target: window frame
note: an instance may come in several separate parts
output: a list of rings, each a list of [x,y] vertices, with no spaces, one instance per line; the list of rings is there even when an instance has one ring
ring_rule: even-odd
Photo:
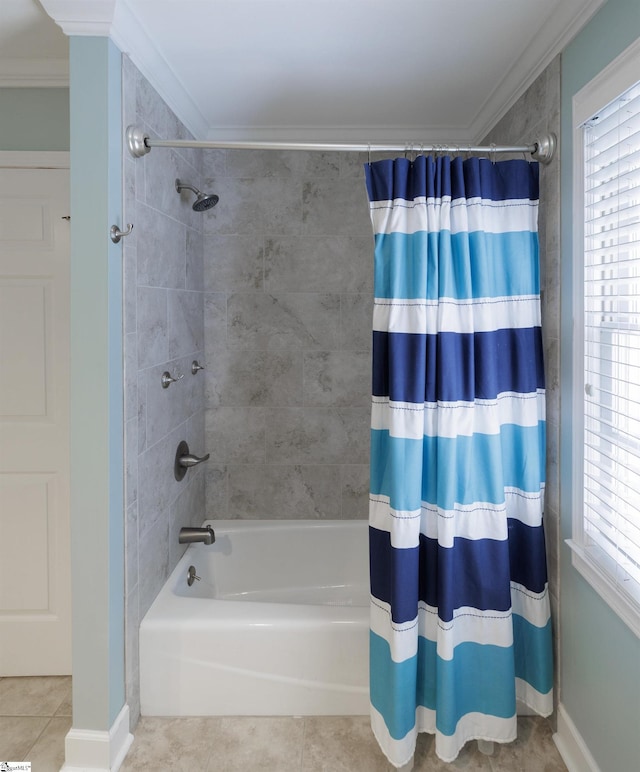
[[[585,166],[584,125],[600,111],[640,81],[640,39],[638,39],[572,97],[573,157],[573,335],[572,444],[573,448],[572,481],[572,537],[566,541],[571,549],[572,565],[636,635],[640,638],[640,595],[625,591],[615,579],[616,562],[602,551],[587,545],[584,526],[584,468],[583,459],[585,442],[584,433],[585,420],[584,409],[585,370],[584,365],[584,228],[585,194],[584,170]]]

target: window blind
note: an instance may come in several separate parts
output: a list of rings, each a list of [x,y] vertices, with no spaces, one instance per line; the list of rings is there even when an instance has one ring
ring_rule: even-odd
[[[618,586],[640,601],[640,86],[638,82],[584,125],[585,172],[584,251],[584,455],[583,470],[584,502],[583,545]]]

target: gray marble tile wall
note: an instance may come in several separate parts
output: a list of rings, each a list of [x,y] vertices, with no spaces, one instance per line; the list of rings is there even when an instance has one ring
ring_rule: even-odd
[[[545,506],[545,529],[555,642],[556,666],[555,692],[557,701],[559,680],[559,608],[560,586],[559,560],[560,548],[559,491],[560,477],[559,473],[560,341],[560,151],[558,147],[554,160],[548,166],[540,165],[539,233],[542,282],[541,289],[542,321],[546,384],[547,450]],[[541,134],[552,132],[559,138],[560,134],[560,55],[553,61],[491,131],[482,143],[509,144],[528,144]]]
[[[205,186],[220,195],[220,202],[204,224],[204,260],[206,380],[206,446],[212,457],[206,471],[207,516],[214,518],[366,518],[368,514],[368,483],[373,242],[363,170],[364,157],[358,154],[258,151],[205,151]]]
[[[203,230],[205,214],[192,212],[193,194],[177,194],[174,180],[181,177],[201,188],[201,153],[193,150],[180,151],[156,149],[142,159],[134,159],[125,152],[124,163],[125,204],[123,221],[135,224],[132,234],[123,240],[124,284],[126,516],[126,686],[132,726],[138,722],[139,704],[138,628],[141,620],[186,547],[178,544],[178,531],[183,524],[200,525],[205,518],[204,496],[205,478],[201,467],[190,470],[182,483],[174,480],[173,463],[178,442],[186,440],[196,455],[204,451],[204,409],[205,377],[191,374],[192,359],[204,360]],[[152,136],[188,138],[185,128],[126,56],[123,63],[123,125],[137,124]],[[160,384],[163,371],[185,376],[165,390]]]

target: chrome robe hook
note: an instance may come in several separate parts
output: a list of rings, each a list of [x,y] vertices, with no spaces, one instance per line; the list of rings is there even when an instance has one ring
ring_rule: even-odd
[[[120,242],[121,238],[128,235],[132,232],[133,227],[133,223],[127,223],[127,230],[123,231],[120,230],[116,224],[112,225],[110,229],[110,237],[112,242],[116,244]]]

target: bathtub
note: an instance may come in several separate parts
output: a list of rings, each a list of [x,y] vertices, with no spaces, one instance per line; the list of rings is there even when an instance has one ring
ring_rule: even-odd
[[[260,521],[218,520],[204,522],[215,529],[216,541],[213,545],[191,544],[141,622],[140,633],[140,666],[141,714],[150,716],[257,715],[343,715],[368,713],[368,646],[369,610],[367,521]],[[188,586],[187,580],[190,565],[201,579]]]

